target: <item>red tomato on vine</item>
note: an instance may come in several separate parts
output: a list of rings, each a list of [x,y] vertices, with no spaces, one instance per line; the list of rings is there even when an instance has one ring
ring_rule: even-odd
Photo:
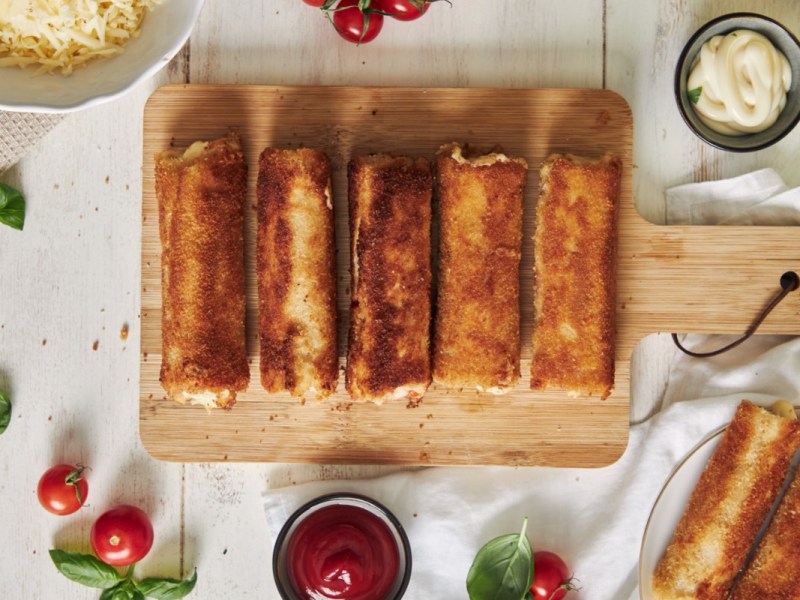
[[[62,515],[72,514],[81,508],[85,502],[88,495],[88,484],[84,476],[85,466],[81,465],[59,464],[48,469],[40,478],[37,488],[37,496],[41,506],[53,514]]]
[[[321,9],[339,34],[348,41],[357,44],[367,43],[375,39],[382,29],[385,16],[401,21],[411,21],[419,18],[427,12],[431,4],[440,0],[302,0],[307,4]]]
[[[139,561],[147,555],[153,545],[154,537],[154,531],[150,520],[146,513],[137,507],[128,505],[120,505],[102,514],[95,522],[91,530],[90,539],[92,547],[98,558],[107,564],[117,566],[126,566]]]
[[[561,558],[554,553],[546,551],[536,551],[533,556],[534,578],[530,591],[534,600],[562,600],[568,592],[576,589],[573,585],[573,579],[570,574],[567,566]]]
[[[376,38],[382,29],[384,19],[383,15],[368,8],[361,10],[359,0],[340,0],[332,14],[332,21],[336,31],[346,40],[358,44],[368,43]]]
[[[426,13],[430,7],[431,2],[428,0],[380,0],[380,8],[389,16],[397,20],[404,21],[409,21],[417,19]]]

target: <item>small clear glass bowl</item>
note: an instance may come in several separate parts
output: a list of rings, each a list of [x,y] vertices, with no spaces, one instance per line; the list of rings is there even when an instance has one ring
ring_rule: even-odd
[[[335,506],[349,506],[363,510],[375,517],[388,529],[396,546],[398,557],[397,572],[388,595],[380,600],[400,600],[403,596],[410,580],[412,565],[412,558],[409,540],[399,520],[384,506],[372,499],[362,495],[347,493],[336,493],[319,497],[308,502],[295,511],[284,524],[276,540],[273,553],[273,576],[282,600],[306,600],[306,598],[298,593],[292,583],[288,561],[288,551],[293,536],[303,521],[319,511]]]
[[[702,26],[687,42],[678,60],[674,82],[674,94],[681,116],[690,129],[700,138],[710,145],[726,151],[745,152],[760,150],[777,142],[791,132],[800,119],[800,43],[796,37],[780,23],[768,17],[753,13],[733,13],[718,17]],[[687,82],[692,66],[703,44],[716,35],[724,35],[739,29],[755,31],[765,36],[788,59],[792,73],[792,82],[787,94],[786,104],[780,115],[774,124],[761,132],[736,136],[722,134],[713,130],[697,116],[688,95]]]

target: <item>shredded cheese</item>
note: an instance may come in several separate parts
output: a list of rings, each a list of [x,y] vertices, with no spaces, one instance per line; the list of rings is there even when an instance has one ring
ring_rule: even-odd
[[[146,12],[162,0],[0,0],[0,66],[14,66],[25,68],[32,65],[37,66],[32,75],[59,72],[65,76],[71,74],[76,67],[94,59],[113,56],[122,52],[124,46],[129,40],[138,36],[140,26]]]

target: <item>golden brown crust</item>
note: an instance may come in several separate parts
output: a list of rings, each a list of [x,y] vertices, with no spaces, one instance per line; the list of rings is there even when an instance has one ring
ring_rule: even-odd
[[[734,589],[732,600],[770,599],[775,600],[800,600],[800,479],[794,478],[754,556],[753,560]]]
[[[743,400],[697,484],[665,554],[657,565],[653,581],[653,595],[659,599],[693,598],[707,600],[725,598],[737,572],[744,564],[746,556],[780,488],[795,450],[800,446],[800,423],[779,417]]]
[[[296,396],[312,395],[322,399],[335,391],[338,378],[336,311],[335,245],[330,163],[326,154],[310,149],[284,150],[266,148],[260,156],[257,189],[258,210],[257,265],[259,300],[260,365],[262,386],[269,392],[289,391]]]
[[[449,387],[468,387],[499,393],[516,384],[520,376],[519,287],[524,191],[527,175],[527,164],[522,158],[510,159],[498,153],[468,157],[459,145],[453,144],[440,149],[436,162],[437,189],[439,204],[439,255],[438,288],[433,367],[434,381]]]
[[[352,158],[348,166],[351,245],[351,319],[346,372],[347,390],[353,398],[378,402],[393,398],[419,398],[430,383],[431,259],[431,214],[432,176],[429,160],[377,154]]]
[[[186,394],[206,394],[212,396],[203,403],[229,409],[235,401],[236,393],[247,388],[249,376],[245,342],[245,291],[243,226],[247,168],[237,135],[232,134],[205,144],[195,145],[186,153],[173,149],[156,155],[155,184],[159,207],[159,224],[162,247],[162,351],[161,382],[170,397],[181,402],[190,399]]]
[[[569,155],[553,154],[544,162],[540,175],[541,186],[534,239],[534,327],[532,347],[531,390],[545,390],[552,387],[565,390],[572,394],[596,394],[606,399],[613,387],[615,362],[616,237],[618,205],[622,167],[618,158],[608,155],[593,161]]]

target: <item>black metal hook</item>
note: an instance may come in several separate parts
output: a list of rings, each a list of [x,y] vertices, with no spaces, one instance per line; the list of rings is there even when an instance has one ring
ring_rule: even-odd
[[[721,354],[738,346],[754,334],[760,325],[774,308],[791,292],[797,290],[800,286],[800,277],[795,271],[787,271],[781,276],[780,281],[781,290],[769,303],[740,338],[723,347],[713,351],[707,352],[694,352],[687,349],[679,342],[677,334],[673,333],[671,335],[674,343],[681,351],[690,356],[698,358],[703,358],[715,356]]]

